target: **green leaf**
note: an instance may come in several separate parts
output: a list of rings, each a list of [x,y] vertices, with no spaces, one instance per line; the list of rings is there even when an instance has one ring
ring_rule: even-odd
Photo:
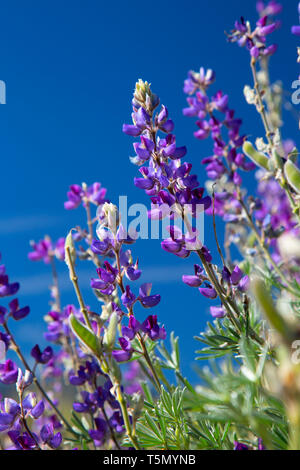
[[[284,320],[275,307],[273,303],[273,299],[268,292],[263,281],[260,279],[255,279],[252,284],[253,291],[256,299],[265,315],[268,319],[270,323],[283,337],[287,338],[289,335],[289,330]]]
[[[74,315],[75,314],[71,314],[69,318],[69,323],[72,330],[79,340],[89,349],[97,356],[99,356],[100,352],[100,344],[98,339],[94,333],[90,330],[88,329],[80,322],[78,320]]]

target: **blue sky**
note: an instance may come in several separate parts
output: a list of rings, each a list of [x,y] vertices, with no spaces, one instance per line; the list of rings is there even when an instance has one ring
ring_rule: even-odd
[[[128,157],[132,152],[132,139],[121,133],[122,124],[130,120],[132,91],[138,78],[150,81],[174,120],[178,144],[188,146],[188,161],[192,162],[200,180],[204,182],[205,174],[200,161],[211,152],[210,142],[202,143],[193,139],[194,121],[181,116],[186,99],[181,89],[187,70],[212,67],[218,75],[214,90],[222,89],[230,95],[230,104],[244,120],[243,132],[255,137],[262,135],[262,128],[255,111],[245,103],[242,92],[244,84],[251,83],[248,54],[236,46],[227,43],[224,32],[230,30],[235,20],[242,15],[253,21],[256,17],[255,1],[217,0],[209,3],[205,0],[140,2],[136,0],[107,2],[92,0],[69,0],[21,1],[11,0],[1,4],[0,55],[0,79],[5,81],[7,88],[7,104],[0,106],[1,191],[0,230],[0,250],[13,280],[22,280],[21,301],[31,305],[32,317],[17,325],[19,337],[27,348],[29,342],[38,342],[42,329],[42,319],[48,308],[47,286],[50,280],[47,268],[40,264],[32,264],[27,259],[29,239],[40,239],[46,232],[54,238],[65,235],[69,228],[83,221],[83,211],[65,212],[63,206],[68,186],[73,183],[101,181],[108,190],[108,197],[117,203],[119,195],[127,195],[130,203],[146,201],[144,194],[132,184],[138,168],[130,164]],[[169,331],[180,334],[185,372],[193,359],[197,343],[191,338],[200,332],[209,316],[207,303],[198,292],[182,284],[180,274],[191,272],[195,259],[181,260],[162,251],[158,241],[139,241],[132,248],[144,269],[143,281],[153,282],[153,292],[162,294],[162,301],[156,312]],[[297,23],[297,0],[284,0],[283,28],[273,36],[281,44],[278,53],[272,61],[271,71],[274,79],[281,78],[288,92],[299,73],[296,57],[297,39],[290,34],[290,26]],[[288,115],[284,136],[297,138],[297,124]],[[85,264],[80,268],[84,286],[94,274],[92,266]],[[211,219],[205,218],[205,241],[210,247],[213,243]],[[76,302],[71,287],[63,280],[65,303]],[[97,309],[96,301],[86,293],[93,309]],[[65,267],[61,264],[60,270],[65,276]]]

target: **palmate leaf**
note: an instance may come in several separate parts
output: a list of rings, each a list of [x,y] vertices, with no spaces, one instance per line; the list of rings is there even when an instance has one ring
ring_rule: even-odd
[[[215,320],[212,325],[209,321],[207,324],[207,330],[199,336],[196,336],[195,339],[201,343],[206,345],[207,347],[196,351],[197,354],[201,354],[202,355],[196,358],[198,360],[204,360],[208,358],[218,358],[223,356],[227,354],[238,353],[240,337],[231,326],[226,318],[223,323],[219,320]]]
[[[173,449],[188,449],[190,440],[189,435],[190,430],[183,407],[183,397],[186,390],[178,387],[172,392],[166,391],[162,386],[160,397],[155,403],[152,399],[152,396],[149,396],[149,390],[146,390],[146,394],[145,409],[137,424],[137,436],[142,446],[146,448]]]
[[[161,366],[166,369],[170,369],[175,371],[179,371],[180,369],[180,361],[179,342],[179,338],[174,336],[174,332],[171,332],[170,339],[171,345],[171,349],[172,347],[171,353],[168,351],[163,341],[158,349],[158,350],[161,355],[163,360],[159,362]]]
[[[288,427],[284,407],[281,401],[264,390],[258,381],[253,382],[250,376],[244,374],[228,360],[213,367],[213,371],[205,367],[200,374],[203,385],[196,387],[198,397],[187,395],[184,405],[188,408],[191,417],[196,414],[201,423],[205,420],[215,427],[220,425],[224,428],[230,423],[229,436],[224,444],[225,448],[231,448],[232,444],[235,439],[232,430],[241,438],[242,435],[247,440],[250,430],[254,437],[249,444],[253,447],[257,448],[257,438],[261,437],[268,449],[282,449],[287,448]],[[265,358],[256,354],[256,345],[253,349],[242,344],[240,359],[242,363],[242,369],[247,367],[258,379],[260,375],[261,363]],[[218,433],[209,439],[216,442],[217,448],[223,448],[221,442],[217,442],[219,438]],[[275,429],[277,431],[275,440],[274,435]]]
[[[145,420],[148,426],[149,427],[150,427],[155,435],[160,439],[161,439],[161,431],[159,427],[157,425],[154,419],[150,416],[148,412],[146,411],[144,415]]]
[[[162,448],[164,445],[161,435],[159,436],[150,429],[148,425],[149,424],[145,425],[140,422],[137,425],[137,435],[140,443],[142,447],[149,448]]]

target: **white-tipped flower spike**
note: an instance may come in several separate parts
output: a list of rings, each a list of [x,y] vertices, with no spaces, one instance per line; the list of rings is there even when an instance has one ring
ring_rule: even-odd
[[[105,202],[101,208],[101,210],[97,212],[97,216],[99,217],[99,223],[97,229],[97,233],[101,234],[101,230],[104,228],[108,228],[113,234],[116,234],[119,223],[120,222],[119,213],[117,206],[111,203]]]
[[[69,269],[70,273],[71,273],[71,264],[75,265],[74,264],[76,259],[76,251],[75,246],[73,241],[72,232],[73,229],[71,229],[67,236],[65,240],[65,261]]]

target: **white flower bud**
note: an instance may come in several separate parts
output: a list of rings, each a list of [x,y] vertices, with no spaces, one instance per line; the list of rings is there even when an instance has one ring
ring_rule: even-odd
[[[244,95],[246,100],[248,104],[253,105],[251,104],[255,104],[256,100],[256,97],[255,90],[250,87],[251,86],[246,85],[244,88]]]

